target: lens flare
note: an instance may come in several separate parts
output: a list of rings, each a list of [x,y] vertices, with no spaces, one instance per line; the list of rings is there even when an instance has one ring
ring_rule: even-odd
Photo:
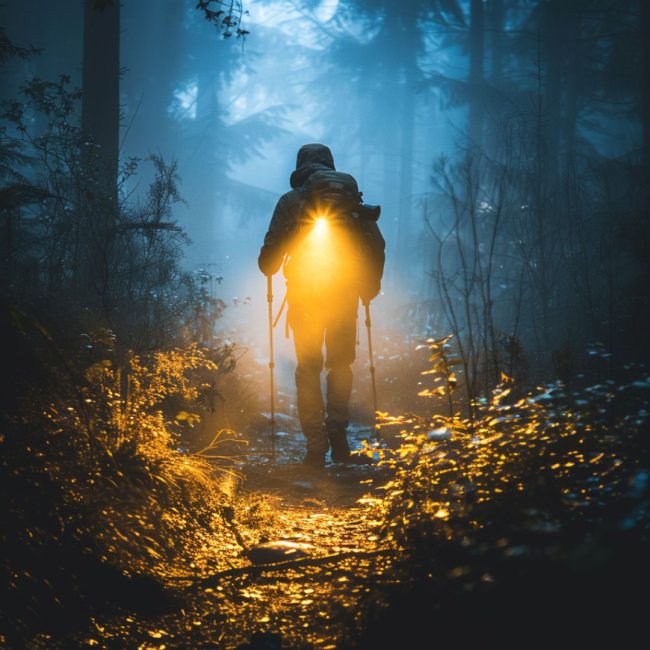
[[[327,228],[327,222],[326,218],[321,216],[316,218],[314,224],[314,233],[318,236],[322,236],[326,232]]]
[[[355,313],[358,296],[358,282],[362,272],[357,267],[359,262],[358,245],[355,231],[347,226],[347,222],[341,216],[325,208],[313,212],[295,244],[285,268],[289,299],[295,305],[306,305],[305,310],[312,314],[318,314],[322,317],[334,318],[338,313],[347,314],[351,311]]]

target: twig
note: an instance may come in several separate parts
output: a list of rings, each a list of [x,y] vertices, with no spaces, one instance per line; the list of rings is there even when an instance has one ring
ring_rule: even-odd
[[[317,566],[347,559],[354,557],[359,558],[368,558],[381,555],[389,555],[394,553],[394,549],[378,549],[373,551],[351,551],[316,557],[302,558],[275,563],[259,564],[226,570],[202,579],[198,579],[194,576],[188,576],[171,578],[171,580],[180,582],[185,581],[192,581],[192,588],[203,588],[215,586],[224,578],[248,575],[254,576],[265,573],[305,566]]]

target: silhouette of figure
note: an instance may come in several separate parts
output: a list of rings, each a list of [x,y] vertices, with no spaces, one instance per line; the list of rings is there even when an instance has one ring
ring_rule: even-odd
[[[354,361],[359,299],[367,304],[379,293],[385,258],[385,243],[376,221],[379,211],[371,218],[363,218],[361,197],[353,177],[336,171],[331,150],[323,144],[306,144],[298,151],[296,167],[290,178],[291,191],[284,194],[278,201],[258,259],[259,268],[266,276],[275,274],[284,262],[284,273],[287,283],[288,324],[293,333],[297,362],[295,376],[299,417],[307,448],[304,463],[318,467],[323,466],[330,446],[333,462],[360,462],[359,456],[351,456],[347,436],[352,378],[351,365]],[[327,371],[325,403],[322,394],[320,377],[324,364]],[[323,342],[326,354],[323,358]]]

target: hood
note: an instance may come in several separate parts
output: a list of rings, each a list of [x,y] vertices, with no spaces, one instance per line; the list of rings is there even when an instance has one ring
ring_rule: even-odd
[[[297,153],[296,169],[292,174],[290,178],[290,185],[294,189],[303,185],[311,174],[320,169],[326,169],[335,170],[334,162],[332,154],[330,150],[327,146],[316,143],[303,145]]]

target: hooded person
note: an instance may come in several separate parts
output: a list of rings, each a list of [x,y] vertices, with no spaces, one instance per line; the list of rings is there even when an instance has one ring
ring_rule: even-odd
[[[383,272],[385,243],[375,220],[355,220],[355,241],[334,230],[315,237],[314,215],[306,214],[305,186],[312,175],[320,171],[335,171],[333,156],[328,146],[313,143],[302,146],[297,155],[296,168],[290,178],[291,191],[284,194],[278,201],[258,259],[259,269],[267,276],[275,274],[285,261],[284,272],[287,283],[288,324],[293,333],[297,362],[295,374],[299,420],[306,440],[307,451],[304,461],[308,466],[324,466],[327,452],[331,448],[331,461],[344,463],[361,462],[361,457],[351,454],[347,436],[352,378],[351,365],[355,358],[358,304],[360,297],[366,305],[379,293]],[[324,365],[327,371],[325,402],[322,393],[320,376]]]

